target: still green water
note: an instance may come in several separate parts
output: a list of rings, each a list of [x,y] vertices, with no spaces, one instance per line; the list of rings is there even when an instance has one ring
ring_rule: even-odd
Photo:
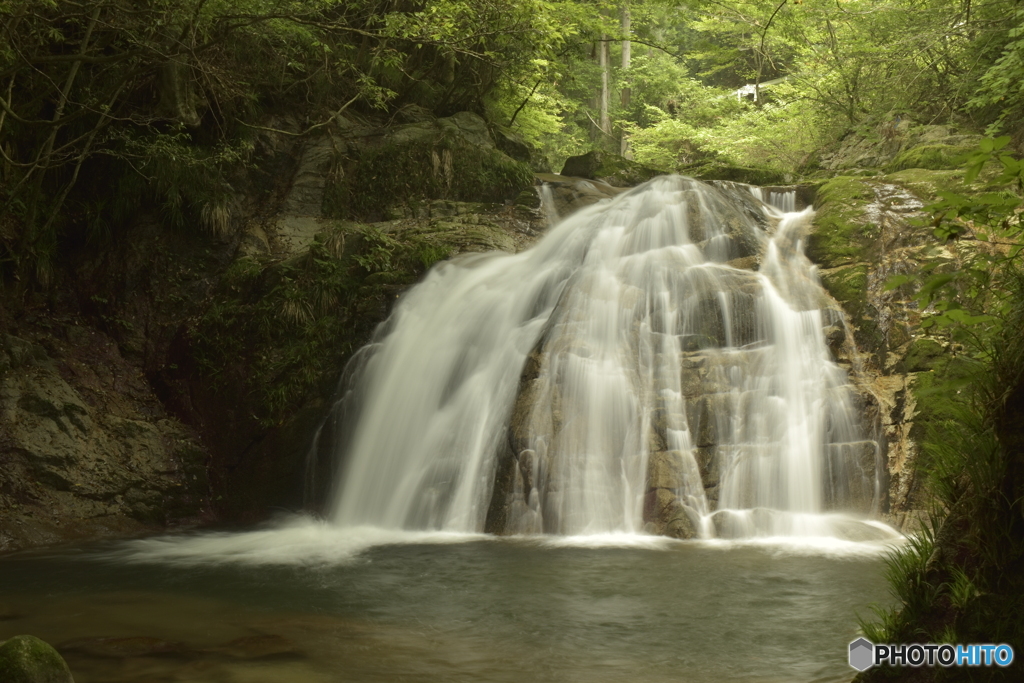
[[[0,557],[0,639],[29,632],[59,646],[79,683],[132,681],[225,683],[365,681],[584,682],[659,682],[743,683],[848,681],[854,672],[846,664],[847,643],[856,636],[856,613],[867,614],[869,602],[888,602],[881,549],[865,544],[811,545],[678,542],[644,538],[554,540],[424,536],[347,543],[340,532],[309,531],[289,545],[280,534],[219,534]]]

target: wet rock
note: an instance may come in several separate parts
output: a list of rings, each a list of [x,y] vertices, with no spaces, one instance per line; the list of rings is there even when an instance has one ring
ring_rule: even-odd
[[[648,529],[653,533],[679,539],[689,539],[697,536],[697,528],[685,506],[681,503],[677,494],[673,490],[662,488],[650,489],[645,497],[643,518],[646,523],[651,525]]]
[[[701,396],[686,401],[687,420],[693,445],[699,447],[715,446],[718,442],[718,418],[723,415],[728,406],[728,396],[717,394],[707,396]]]
[[[73,683],[73,677],[66,663],[57,651],[43,640],[30,635],[19,635],[0,643],[0,681],[7,683]]]
[[[883,487],[879,485],[887,479],[883,476],[884,462],[881,449],[883,444],[869,440],[841,443],[834,443],[826,445],[827,467],[826,507],[834,510],[851,511],[864,513],[877,512],[879,498],[883,492]]]
[[[687,456],[680,451],[659,451],[651,454],[648,467],[648,488],[680,489],[686,484],[683,458]]]
[[[740,166],[715,160],[705,160],[684,167],[679,171],[683,174],[703,180],[712,181],[716,180],[737,182],[760,186],[781,185],[793,181],[792,175],[770,169]]]
[[[617,188],[601,181],[576,178],[557,174],[545,173],[539,173],[535,175],[539,182],[545,185],[551,192],[553,203],[554,218],[559,219],[564,218],[581,209],[611,198],[623,192],[625,188]]]

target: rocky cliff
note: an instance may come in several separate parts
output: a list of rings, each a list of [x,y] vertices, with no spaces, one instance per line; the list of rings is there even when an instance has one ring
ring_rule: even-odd
[[[72,539],[127,535],[194,523],[254,521],[276,507],[316,507],[325,493],[306,478],[315,429],[324,416],[345,363],[386,316],[395,297],[436,261],[467,251],[520,250],[534,241],[544,225],[525,146],[470,112],[439,119],[422,110],[409,111],[396,124],[340,119],[320,136],[297,138],[298,123],[287,118],[271,119],[258,139],[253,163],[236,180],[236,195],[216,222],[217,231],[184,230],[163,224],[159,210],[144,211],[128,231],[101,245],[75,244],[66,251],[61,283],[49,295],[2,301],[0,349],[0,552]]]
[[[60,291],[4,306],[0,358],[0,551],[76,538],[127,534],[211,521],[254,521],[276,507],[315,507],[324,501],[330,458],[315,438],[347,361],[386,317],[392,301],[436,261],[467,251],[518,251],[534,243],[547,219],[613,195],[653,171],[607,160],[583,158],[566,168],[579,176],[532,174],[528,147],[469,112],[439,119],[413,106],[387,126],[368,120],[340,119],[314,136],[297,137],[298,122],[285,118],[272,119],[257,139],[255,160],[237,182],[236,195],[213,233],[177,230],[162,224],[159,211],[144,212],[128,233],[102,248],[74,244],[65,259]],[[919,130],[900,142],[898,131],[871,149],[852,142],[824,164],[840,175],[800,187],[805,196],[816,192],[819,215],[807,248],[827,289],[844,308],[858,351],[848,344],[838,317],[833,322],[834,352],[856,377],[868,414],[886,445],[888,504],[898,520],[922,504],[914,473],[915,441],[929,412],[925,388],[937,373],[958,372],[945,341],[922,334],[907,293],[883,287],[888,276],[913,268],[932,241],[927,229],[912,222],[937,188],[962,185],[949,160],[969,139]],[[547,181],[551,196],[543,208],[533,187]],[[655,483],[680,474],[669,467],[650,476]],[[672,523],[660,509],[650,515],[666,530]],[[686,361],[699,376],[703,366],[697,357]],[[713,496],[712,463],[705,463]]]

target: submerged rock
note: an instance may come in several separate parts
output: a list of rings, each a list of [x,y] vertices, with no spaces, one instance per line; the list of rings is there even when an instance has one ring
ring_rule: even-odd
[[[59,644],[64,652],[72,652],[90,657],[115,659],[139,657],[182,657],[189,653],[188,647],[182,642],[164,640],[159,638],[143,636],[115,637],[81,638]]]
[[[37,637],[29,635],[19,635],[0,643],[0,680],[4,683],[74,683],[71,671],[62,657],[52,646]]]

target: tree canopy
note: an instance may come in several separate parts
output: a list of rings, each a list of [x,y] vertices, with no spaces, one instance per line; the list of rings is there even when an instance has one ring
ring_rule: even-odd
[[[0,3],[0,152],[3,164],[0,276],[46,285],[59,241],[108,234],[146,203],[162,207],[172,223],[223,230],[231,214],[232,173],[251,159],[254,135],[283,110],[305,113],[297,134],[332,125],[335,116],[356,113],[386,117],[412,103],[441,116],[469,109],[523,137],[556,171],[564,157],[596,147],[629,154],[670,172],[707,158],[788,171],[807,165],[814,151],[851,130],[906,116],[923,122],[948,122],[1020,138],[1024,104],[1024,10],[1008,0],[756,0],[582,2],[575,0],[159,0],[7,0]]]

